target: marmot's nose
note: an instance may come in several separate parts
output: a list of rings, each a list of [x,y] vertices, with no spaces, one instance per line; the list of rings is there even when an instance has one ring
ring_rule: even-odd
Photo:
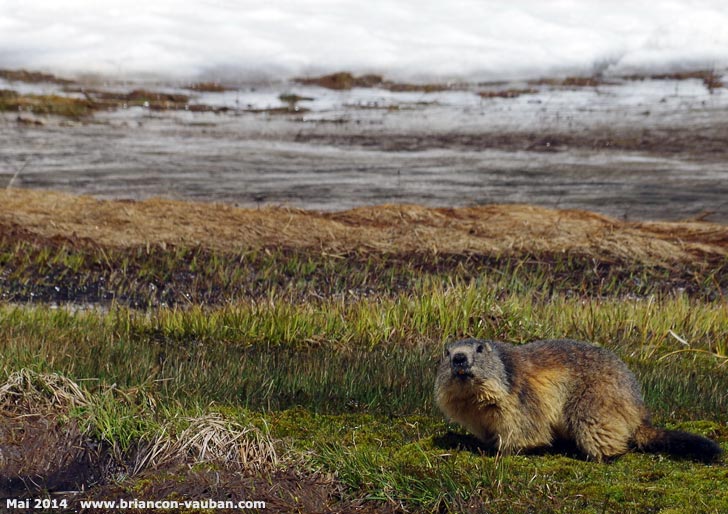
[[[453,355],[452,360],[452,365],[456,367],[467,367],[468,363],[468,361],[467,356],[463,353],[457,353]]]

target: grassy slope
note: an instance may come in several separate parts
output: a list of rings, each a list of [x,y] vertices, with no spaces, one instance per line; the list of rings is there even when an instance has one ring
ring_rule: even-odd
[[[648,301],[562,299],[538,303],[516,295],[497,302],[491,293],[469,285],[446,289],[436,288],[387,300],[367,299],[348,304],[337,301],[296,304],[276,300],[214,309],[161,310],[142,313],[115,307],[108,313],[4,307],[0,323],[5,373],[24,368],[60,372],[78,380],[93,393],[92,407],[76,412],[93,435],[130,460],[140,440],[150,439],[169,424],[181,432],[188,417],[220,412],[245,426],[252,423],[266,429],[299,472],[332,474],[345,488],[345,498],[402,502],[416,509],[450,508],[454,511],[485,508],[490,512],[610,510],[641,512],[673,507],[682,511],[721,512],[728,504],[723,486],[728,478],[725,465],[707,466],[646,455],[629,455],[613,464],[596,466],[563,454],[506,457],[481,456],[472,443],[457,427],[447,427],[433,407],[431,398],[434,358],[444,335],[467,334],[518,341],[538,337],[568,336],[599,341],[621,354],[638,374],[658,424],[692,430],[728,443],[728,375],[725,370],[725,348],[714,343],[727,340],[728,326],[726,306],[677,298]],[[692,351],[678,353],[684,346],[669,335],[670,330],[691,342]],[[104,390],[114,383],[124,394],[110,402]],[[139,484],[131,479],[121,484],[131,492]]]
[[[410,510],[466,512],[722,512],[728,510],[728,469],[724,463],[710,466],[652,455],[630,454],[612,464],[598,465],[577,459],[567,450],[539,455],[499,457],[478,446],[457,427],[447,425],[431,404],[434,364],[443,340],[466,335],[520,342],[539,338],[569,337],[597,342],[616,351],[638,375],[657,424],[691,430],[714,438],[728,449],[728,309],[723,298],[727,281],[722,263],[702,257],[673,263],[624,259],[572,252],[565,255],[384,253],[371,250],[332,255],[308,247],[240,250],[219,246],[112,246],[39,232],[32,222],[17,222],[25,213],[17,204],[12,231],[5,231],[0,248],[0,285],[7,298],[26,301],[88,299],[104,303],[106,310],[70,310],[35,306],[0,306],[0,350],[5,377],[25,368],[38,373],[58,372],[80,383],[85,399],[60,405],[54,387],[36,386],[46,403],[26,405],[7,395],[0,399],[3,416],[39,411],[56,413],[61,432],[77,424],[87,441],[96,441],[123,472],[109,475],[88,496],[159,498],[210,494],[191,487],[207,473],[223,474],[215,490],[219,497],[255,490],[282,511],[310,511],[317,501],[323,511],[369,510],[396,511],[399,504]],[[257,471],[222,458],[209,460],[185,449],[191,469],[158,462],[135,476],[132,469],[153,441],[191,439],[189,428],[213,413],[222,415],[222,432],[251,426],[273,442],[280,458],[275,467]],[[314,497],[283,491],[291,473],[320,493]],[[270,477],[275,486],[243,482],[255,476]],[[106,289],[114,294],[83,297],[83,290]]]

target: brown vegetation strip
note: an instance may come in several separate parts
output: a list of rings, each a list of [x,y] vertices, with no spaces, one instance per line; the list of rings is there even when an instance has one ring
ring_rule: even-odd
[[[388,80],[379,75],[371,74],[360,76],[356,76],[348,72],[338,72],[332,74],[315,77],[306,77],[293,79],[296,82],[304,85],[317,86],[334,90],[349,90],[353,88],[377,88],[386,89],[395,92],[420,92],[429,93],[456,89],[464,87],[462,85],[444,84],[437,83],[425,84],[419,84],[401,83]]]
[[[56,95],[23,95],[11,90],[0,89],[0,112],[6,111],[17,112],[29,112],[35,114],[47,114],[74,117],[78,118],[90,114],[95,107],[92,103],[86,100]]]
[[[2,69],[0,72],[0,78],[10,81],[30,83],[52,83],[64,85],[73,83],[72,80],[57,77],[51,74],[25,70],[12,70]]]
[[[35,190],[8,190],[0,192],[0,224],[19,227],[44,237],[86,238],[104,246],[119,248],[149,244],[200,246],[217,250],[239,250],[273,247],[313,250],[333,254],[352,252],[397,254],[405,253],[495,255],[510,256],[560,253],[593,257],[600,261],[624,261],[652,265],[669,265],[677,263],[696,263],[728,257],[728,226],[704,222],[677,222],[643,223],[625,222],[585,211],[548,209],[526,205],[500,205],[439,209],[410,205],[387,205],[359,208],[341,212],[325,213],[278,207],[245,209],[219,204],[152,199],[143,201],[114,201]]]

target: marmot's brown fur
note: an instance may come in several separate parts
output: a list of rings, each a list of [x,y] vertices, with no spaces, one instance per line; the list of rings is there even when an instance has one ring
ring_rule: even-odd
[[[447,417],[463,426],[480,440],[505,453],[547,446],[557,439],[572,440],[587,458],[598,461],[621,455],[631,448],[649,452],[664,452],[706,461],[715,460],[721,453],[720,447],[709,439],[685,432],[653,428],[634,375],[618,357],[608,350],[584,343],[567,340],[538,341],[520,346],[499,342],[468,339],[449,344],[439,365],[435,389],[435,402]]]

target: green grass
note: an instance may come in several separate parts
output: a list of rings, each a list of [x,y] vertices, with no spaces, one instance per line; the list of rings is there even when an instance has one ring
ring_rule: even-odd
[[[437,282],[444,285],[460,281],[475,281],[503,296],[522,294],[547,300],[556,295],[575,297],[645,297],[683,291],[691,297],[709,300],[721,299],[728,286],[728,260],[669,267],[647,266],[631,263],[601,262],[579,255],[493,256],[419,254],[376,254],[356,253],[334,256],[301,250],[282,249],[244,250],[237,252],[223,252],[205,249],[153,245],[120,249],[102,247],[86,242],[42,239],[26,234],[15,234],[9,227],[0,237],[0,298],[17,302],[115,303],[140,308],[161,306],[218,305],[252,298],[263,299],[272,294],[294,303],[331,297],[353,299],[371,296],[388,297],[411,292],[424,283]]]
[[[406,263],[396,266],[380,259],[361,257],[354,266],[349,260],[319,257],[294,251],[242,251],[237,254],[215,252],[199,248],[140,247],[122,250],[31,242],[11,240],[0,246],[0,264],[9,272],[0,278],[5,298],[13,301],[108,302],[113,301],[135,307],[162,305],[221,304],[236,298],[265,297],[272,292],[300,300],[312,296],[330,296],[342,291],[354,294],[389,291],[410,286],[418,270]]]
[[[688,512],[720,512],[728,503],[728,492],[715,492],[728,477],[726,470],[673,461],[650,455],[630,454],[610,465],[597,465],[559,454],[499,457],[443,444],[447,428],[429,418],[390,418],[338,416],[320,416],[305,420],[305,426],[316,428],[295,436],[301,449],[315,447],[311,457],[314,464],[334,473],[351,489],[371,499],[392,501],[430,510],[452,512],[478,511],[495,512],[600,512],[618,510],[628,512],[652,512],[670,508],[684,509]],[[287,423],[299,424],[303,415],[299,410],[281,413],[272,423],[274,436],[279,431],[285,434]]]
[[[721,302],[704,302],[681,295],[649,300],[589,300],[554,297],[549,303],[516,295],[501,299],[491,290],[472,283],[446,287],[431,283],[414,292],[390,298],[365,298],[354,302],[332,299],[296,304],[275,297],[213,309],[197,308],[136,311],[116,306],[107,312],[7,306],[0,308],[0,339],[5,373],[25,367],[134,387],[156,380],[164,397],[190,405],[211,401],[238,404],[254,409],[281,409],[300,405],[317,412],[365,411],[386,414],[433,413],[431,395],[436,357],[444,339],[466,336],[521,342],[542,338],[570,338],[598,342],[620,354],[644,381],[646,398],[659,417],[667,420],[677,411],[716,421],[728,421],[728,374],[726,370],[728,331],[728,308]]]
[[[271,438],[281,459],[280,467],[292,467],[299,475],[332,476],[344,489],[342,501],[360,501],[374,505],[402,505],[414,512],[690,512],[724,512],[728,505],[728,469],[724,464],[710,466],[645,454],[628,454],[610,464],[587,462],[560,452],[530,455],[498,456],[472,445],[472,440],[456,427],[447,425],[437,416],[421,414],[317,413],[303,407],[257,411],[234,405],[213,404],[196,408],[186,408],[175,402],[160,402],[154,387],[127,389],[95,386],[88,396],[87,404],[71,413],[71,417],[82,421],[91,436],[113,449],[121,458],[133,455],[139,441],[148,442],[161,433],[172,439],[182,436],[195,416],[216,413],[229,424],[248,427]],[[723,423],[702,421],[670,424],[675,428],[697,432],[718,439],[728,449],[728,427]],[[155,480],[147,473],[143,478],[117,477],[116,493],[132,494]],[[159,472],[160,480],[169,476],[169,469]]]
[[[0,289],[8,300],[103,301],[98,308],[53,308],[43,303],[0,305],[0,374],[6,377],[20,369],[59,373],[80,383],[90,400],[68,412],[91,438],[121,461],[130,460],[159,436],[179,437],[196,418],[218,412],[236,426],[253,426],[274,440],[283,466],[305,476],[328,477],[340,486],[341,500],[425,512],[722,512],[728,510],[728,473],[725,464],[710,466],[652,455],[630,454],[610,464],[589,463],[562,452],[504,457],[479,450],[459,427],[447,425],[432,403],[436,361],[444,341],[467,335],[519,343],[541,338],[570,338],[592,341],[614,350],[635,371],[657,424],[705,434],[728,448],[728,309],[722,294],[727,279],[724,264],[680,270],[659,269],[593,262],[573,256],[510,259],[445,256],[390,256],[350,255],[343,259],[283,250],[223,254],[201,249],[145,248],[118,250],[29,241],[0,246]],[[131,496],[142,487],[139,478],[125,476],[113,483]],[[147,473],[143,490],[156,479]]]

